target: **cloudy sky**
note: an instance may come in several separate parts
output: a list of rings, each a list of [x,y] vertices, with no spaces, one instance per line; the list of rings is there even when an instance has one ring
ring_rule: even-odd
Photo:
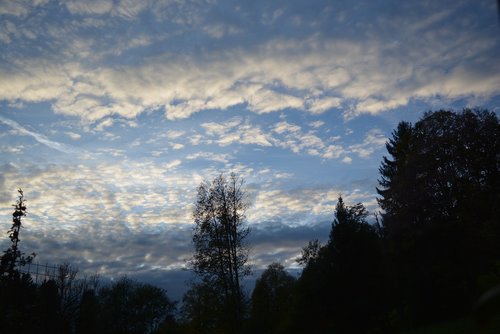
[[[363,202],[372,212],[377,209],[375,189],[385,141],[400,120],[415,121],[426,111],[444,108],[482,107],[500,113],[500,28],[496,1],[329,1],[123,0],[61,1],[43,0],[9,1],[0,1],[0,218],[4,229],[8,230],[17,188],[25,190],[29,212],[21,235],[23,251],[38,253],[37,261],[55,263],[70,261],[84,272],[100,272],[103,276],[116,277],[125,274],[158,283],[173,291],[183,284],[185,264],[191,253],[192,208],[198,184],[223,172],[234,171],[244,178],[250,207],[246,219],[251,228],[252,265],[257,269],[279,260],[291,269],[301,248],[312,238],[326,239],[338,195],[342,194],[348,203]],[[9,246],[6,234],[0,241],[3,250]]]

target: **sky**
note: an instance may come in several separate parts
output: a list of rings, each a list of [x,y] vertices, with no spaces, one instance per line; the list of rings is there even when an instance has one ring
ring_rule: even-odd
[[[185,287],[186,265],[192,253],[192,213],[198,184],[224,173],[234,172],[244,179],[249,208],[245,217],[250,230],[250,263],[256,272],[277,260],[293,271],[301,249],[311,239],[327,240],[337,198],[341,194],[347,204],[363,203],[372,213],[377,212],[376,190],[380,161],[386,153],[384,145],[399,121],[416,122],[426,111],[442,109],[485,108],[500,114],[500,26],[496,0],[443,1],[324,1],[112,0],[36,0],[16,1],[0,0],[0,224],[8,231],[18,188],[24,189],[28,210],[19,246],[27,253],[37,252],[36,262],[71,263],[83,273],[99,272],[103,277],[116,278],[125,275],[165,287],[177,300]],[[6,235],[0,239],[0,247],[5,250],[10,243]]]

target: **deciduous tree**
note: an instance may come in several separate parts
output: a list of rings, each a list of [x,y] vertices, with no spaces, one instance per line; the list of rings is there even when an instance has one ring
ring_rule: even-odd
[[[233,172],[227,179],[222,173],[211,182],[204,182],[198,187],[196,203],[193,214],[195,225],[193,236],[193,240],[195,251],[191,264],[197,276],[203,283],[220,292],[224,309],[220,310],[224,316],[224,322],[230,327],[232,332],[236,332],[240,326],[243,315],[243,302],[244,298],[241,286],[241,279],[250,273],[247,265],[248,251],[245,242],[250,230],[245,224],[245,211],[248,206],[243,188],[243,182]]]
[[[293,291],[295,282],[295,278],[285,271],[284,267],[278,263],[271,263],[257,280],[251,299],[252,303],[251,314],[251,320],[253,332],[260,333],[288,333],[290,330],[291,313],[293,302]]]

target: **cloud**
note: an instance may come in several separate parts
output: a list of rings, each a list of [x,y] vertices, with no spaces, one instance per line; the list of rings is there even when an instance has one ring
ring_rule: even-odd
[[[339,144],[332,144],[340,138],[339,136],[323,139],[313,130],[305,133],[300,126],[284,120],[276,123],[270,127],[270,131],[263,130],[258,126],[252,124],[247,120],[236,117],[220,123],[212,122],[200,124],[205,131],[206,137],[199,135],[191,138],[191,144],[195,145],[202,142],[208,144],[213,142],[222,147],[228,146],[232,144],[249,145],[256,145],[264,147],[279,147],[287,149],[296,154],[305,154],[313,156],[317,156],[326,159],[337,159],[350,152],[350,149],[360,153],[364,148],[365,156],[372,151],[371,145],[375,145],[376,138],[382,134],[378,133],[370,133],[365,139],[363,143],[348,149]],[[323,125],[323,122],[317,122],[313,124],[319,126]]]
[[[226,146],[237,143],[237,144],[254,145],[267,147],[272,146],[273,139],[270,135],[265,133],[257,126],[250,124],[249,121],[244,121],[240,118],[233,118],[225,122],[221,123],[210,122],[201,124],[202,127],[207,135],[214,138],[215,142],[222,146]]]
[[[15,16],[22,17],[26,16],[29,12],[37,7],[42,6],[49,2],[49,0],[30,0],[28,1],[4,1],[0,2],[0,15],[11,15]]]
[[[377,128],[375,128],[368,131],[364,138],[362,143],[349,146],[348,150],[351,152],[356,153],[359,157],[363,158],[367,158],[371,156],[375,151],[379,149],[384,148],[387,141],[387,138],[383,132]]]
[[[338,158],[347,152],[346,151],[341,145],[329,145],[326,149],[322,156],[327,159],[334,159]]]
[[[310,240],[318,239],[323,242],[327,240],[331,226],[331,221],[325,221],[317,222],[308,225],[294,226],[290,226],[282,222],[274,221],[269,221],[256,226],[251,226],[252,230],[248,241],[254,251],[253,252],[250,261],[254,269],[263,269],[273,262],[279,262],[283,264],[287,267],[297,267],[296,259],[300,255],[302,247],[306,246]]]
[[[343,163],[347,164],[351,164],[352,162],[352,158],[348,157],[350,156],[345,156],[342,160]]]
[[[113,7],[113,2],[110,0],[92,0],[88,1],[76,0],[66,1],[65,4],[68,9],[72,14],[86,15],[101,15],[109,13]]]
[[[342,99],[337,97],[327,97],[325,98],[317,98],[312,100],[308,100],[307,103],[307,110],[313,113],[314,114],[320,114],[328,110],[338,107],[340,107],[342,103]]]
[[[300,188],[287,191],[276,189],[262,189],[256,195],[252,206],[248,213],[248,220],[258,223],[268,221],[279,220],[285,222],[290,226],[307,224],[316,221],[326,219],[333,214],[339,194],[343,196],[347,203],[352,203],[363,202],[368,209],[373,209],[376,205],[373,193],[363,191],[356,189],[349,191],[338,189],[310,188]]]
[[[317,121],[316,121],[309,123],[310,126],[314,128],[319,128],[325,124],[325,122],[320,120],[319,120]]]
[[[73,140],[77,140],[81,139],[81,135],[77,133],[71,132],[65,132],[65,134]]]
[[[16,122],[7,118],[0,116],[0,122],[5,124],[10,127],[16,131],[20,134],[29,136],[33,138],[38,142],[52,149],[65,153],[73,153],[77,152],[77,150],[65,144],[48,139],[45,135],[27,129]]]
[[[303,132],[301,127],[295,124],[292,124],[286,121],[282,121],[275,124],[272,131],[278,134],[274,142],[276,146],[289,149],[296,154],[305,153],[309,155],[316,156],[326,159],[338,159],[349,151],[339,144],[333,144],[341,137],[331,137],[324,140],[314,132],[316,131]],[[313,128],[317,128],[325,124],[321,120],[310,124]]]
[[[230,154],[224,153],[217,153],[200,151],[186,156],[186,159],[191,160],[203,159],[206,160],[213,161],[221,163],[226,164],[233,158]]]
[[[185,135],[185,131],[179,130],[169,130],[165,133],[165,137],[171,140],[177,139]]]
[[[33,59],[18,57],[15,48],[5,54],[0,71],[0,98],[12,101],[52,101],[55,112],[76,116],[88,122],[115,115],[131,119],[146,111],[163,110],[169,120],[183,119],[203,110],[224,109],[240,105],[259,114],[292,109],[315,114],[336,110],[349,119],[364,113],[374,114],[405,106],[415,100],[432,100],[438,96],[452,100],[464,98],[487,98],[498,94],[500,79],[497,62],[489,62],[498,52],[499,45],[495,35],[484,30],[481,25],[472,26],[463,22],[477,19],[476,14],[497,22],[486,3],[458,3],[452,6],[395,3],[391,13],[375,11],[371,14],[369,2],[356,8],[338,4],[343,19],[324,2],[315,3],[310,12],[291,2],[286,9],[276,6],[267,6],[259,14],[250,7],[226,8],[228,15],[217,15],[224,4],[211,3],[143,2],[94,0],[90,1],[69,1],[64,4],[75,18],[85,17],[87,25],[71,21],[62,29],[54,29],[54,24],[43,14],[26,22],[28,29],[41,23],[47,28],[41,37],[50,47],[49,52]],[[1,3],[0,13],[24,16],[36,8],[48,5],[45,1],[37,1],[30,5],[23,6],[13,2]],[[132,20],[134,25],[126,30],[126,37],[112,40],[105,34],[89,37],[88,28],[113,32],[123,31],[124,20]],[[0,37],[8,43],[15,34],[18,40],[28,39],[28,35],[18,35],[16,26]],[[197,39],[204,48],[203,52],[193,51],[189,43],[189,35]],[[103,14],[118,18],[100,25],[96,23]],[[362,14],[365,19],[354,26],[346,24]],[[147,19],[155,34],[141,28]],[[138,54],[130,53],[133,48],[143,48]],[[60,17],[64,13],[59,9],[52,14]],[[77,66],[74,57],[82,60]],[[219,42],[204,38],[208,35]]]
[[[0,66],[0,98],[12,101],[52,101],[55,112],[76,116],[87,122],[93,122],[113,115],[131,119],[151,110],[163,110],[169,120],[185,119],[202,110],[227,109],[238,105],[259,114],[292,109],[314,114],[335,110],[349,119],[364,113],[374,114],[405,106],[415,100],[431,100],[439,96],[452,100],[476,97],[487,98],[498,94],[500,79],[497,63],[488,61],[499,48],[496,38],[453,18],[462,9],[459,4],[442,8],[435,4],[433,16],[420,15],[426,10],[417,5],[399,4],[394,10],[405,14],[392,19],[383,13],[376,20],[370,16],[350,34],[325,33],[323,24],[330,19],[326,4],[317,3],[324,15],[316,29],[303,26],[301,38],[293,37],[297,29],[290,25],[290,34],[278,34],[275,26],[283,23],[286,12],[277,7],[270,11],[268,17],[256,30],[267,29],[268,33],[257,37],[247,30],[232,25],[219,16],[202,15],[213,11],[218,5],[199,6],[195,4],[149,3],[132,7],[123,2],[115,6],[109,1],[71,1],[66,4],[71,14],[90,17],[110,14],[121,18],[132,19],[135,25],[150,16],[153,9],[168,10],[170,19],[184,11],[193,15],[179,23],[176,49],[172,50],[165,44],[169,31],[160,32],[161,37],[144,38],[151,35],[140,29],[131,29],[121,47],[106,40],[83,38],[86,27],[68,26],[73,47],[70,55],[64,50],[52,50],[60,55],[55,58],[50,54],[36,60],[14,58],[9,52],[4,58],[14,65],[15,71]],[[209,43],[202,53],[194,53],[184,46],[189,33],[182,28],[189,20],[193,34],[209,35],[221,41],[217,48]],[[65,45],[68,33],[50,36],[50,45]],[[137,47],[154,56],[132,56],[127,49]],[[230,36],[235,33],[251,38],[248,44],[242,44]],[[111,21],[105,29],[119,29],[120,21]],[[385,32],[390,27],[397,27],[398,34],[389,36]],[[352,15],[357,9],[345,8],[346,16]],[[77,65],[73,60],[76,56],[86,60]],[[229,13],[238,18],[244,10]],[[461,45],[469,45],[466,52],[459,51]],[[371,25],[370,36],[362,29]],[[125,59],[137,59],[132,64]]]

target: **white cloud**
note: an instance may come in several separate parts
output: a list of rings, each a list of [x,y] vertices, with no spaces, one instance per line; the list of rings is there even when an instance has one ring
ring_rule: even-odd
[[[174,160],[168,163],[163,165],[163,166],[165,169],[166,170],[174,169],[180,165],[181,165],[182,161],[177,159],[178,160]]]
[[[72,14],[87,15],[101,15],[109,13],[112,9],[114,3],[110,0],[70,0],[65,2],[65,4],[68,9]]]
[[[495,35],[485,33],[478,27],[453,19],[463,5],[447,6],[436,4],[426,9],[417,4],[400,4],[394,9],[406,15],[389,17],[383,13],[376,19],[369,17],[353,29],[352,34],[343,35],[322,31],[321,18],[307,26],[299,13],[295,17],[305,30],[298,39],[294,34],[278,33],[273,24],[282,25],[285,13],[274,7],[266,13],[265,25],[269,35],[251,38],[251,44],[241,42],[252,36],[242,25],[210,15],[220,9],[218,3],[146,2],[98,0],[86,1],[73,0],[63,3],[74,16],[88,21],[75,20],[62,28],[48,22],[42,38],[51,47],[34,59],[19,57],[15,50],[4,55],[5,60],[0,68],[0,100],[33,102],[51,101],[55,112],[78,117],[88,123],[112,116],[132,119],[142,113],[154,110],[165,110],[166,117],[171,120],[187,118],[200,111],[241,106],[259,114],[293,109],[315,114],[335,110],[350,118],[366,113],[374,114],[404,106],[415,100],[476,98],[487,98],[499,94],[500,74],[497,62],[488,61],[497,54],[498,42]],[[154,36],[140,27],[142,20],[167,20],[180,26],[171,31],[158,31]],[[30,24],[34,26],[39,22],[30,20],[25,34],[17,26],[7,29],[0,38],[7,43],[15,36],[23,43],[34,37]],[[0,12],[23,16],[45,2],[37,2],[24,6],[11,2],[0,4]],[[194,52],[182,42],[198,34],[212,36],[220,42],[201,39],[203,52]],[[130,20],[131,27],[124,36],[111,42],[100,29],[105,29],[111,33],[123,23],[122,18]],[[97,30],[97,35],[90,38],[86,30],[90,26]],[[236,18],[244,14],[241,8],[228,13]],[[126,52],[133,48],[144,51],[133,57]],[[103,20],[98,17],[110,14],[114,20]],[[390,29],[399,32],[393,35],[386,34]],[[243,38],[233,39],[235,33],[241,34]],[[330,16],[326,10],[324,20]]]
[[[359,144],[349,146],[348,151],[358,154],[359,157],[363,158],[367,158],[371,156],[375,151],[384,147],[387,140],[387,138],[380,129],[374,128],[369,131],[365,136],[363,142]]]
[[[102,121],[100,121],[98,125],[95,128],[95,130],[99,131],[103,131],[104,129],[113,125],[114,124],[114,120],[111,118],[107,118]]]
[[[316,121],[309,123],[309,127],[310,126],[314,128],[318,128],[322,127],[325,123],[324,121],[323,121],[320,120]]]
[[[343,155],[346,151],[345,150],[342,146],[338,145],[329,145],[326,149],[323,155],[324,158],[329,159],[334,159],[338,158]]]
[[[3,145],[1,146],[0,147],[0,152],[4,153],[19,154],[24,152],[25,148],[23,145],[9,146]]]
[[[202,152],[197,152],[186,156],[186,159],[191,160],[201,159],[218,162],[225,164],[226,164],[233,158],[230,154],[224,153]]]
[[[347,164],[351,164],[352,162],[352,158],[348,157],[350,156],[345,156],[342,160],[343,163]]]
[[[77,133],[71,132],[65,132],[65,134],[73,140],[77,140],[81,139],[81,135]]]
[[[208,136],[215,137],[215,142],[222,146],[227,146],[233,144],[242,144],[264,146],[272,146],[273,139],[270,135],[265,133],[257,126],[251,124],[247,121],[243,122],[243,120],[239,118],[234,118],[222,123],[209,122],[201,124]]]
[[[314,114],[320,114],[330,109],[338,107],[341,105],[342,99],[337,97],[325,97],[327,98],[308,100],[307,103],[307,110],[313,113]]]
[[[51,140],[44,135],[40,133],[33,131],[27,129],[16,122],[12,120],[6,118],[0,115],[0,122],[5,124],[13,129],[22,135],[26,135],[31,137],[40,143],[55,150],[62,152],[68,153],[77,151],[73,148],[65,144],[55,141]]]
[[[301,127],[297,125],[288,123],[287,121],[282,121],[278,123],[273,127],[273,131],[279,134],[288,133],[297,133],[301,131]]]
[[[348,191],[336,189],[302,188],[288,191],[273,189],[264,189],[259,191],[256,196],[253,204],[248,213],[248,220],[257,223],[279,219],[282,221],[286,221],[289,226],[300,224],[305,224],[324,219],[331,219],[339,195],[341,195],[347,203],[353,203],[362,202],[370,209],[377,205],[374,199],[374,194],[358,190]]]
[[[267,113],[291,108],[317,114],[340,107],[344,100],[350,100],[354,107],[345,111],[347,117],[354,117],[362,113],[376,114],[383,111],[406,105],[413,98],[428,99],[440,93],[452,99],[471,95],[490,96],[498,92],[500,77],[494,65],[482,66],[454,65],[455,58],[449,61],[452,70],[442,74],[433,64],[415,65],[412,57],[399,58],[399,54],[387,55],[383,45],[376,40],[367,43],[363,49],[351,41],[325,40],[319,48],[315,39],[300,43],[273,41],[258,48],[256,52],[227,51],[223,53],[207,53],[205,57],[176,57],[167,53],[156,58],[148,59],[138,66],[117,68],[100,67],[93,70],[75,66],[63,58],[60,64],[41,62],[23,64],[23,71],[9,72],[2,70],[0,82],[0,98],[10,100],[41,101],[54,100],[54,110],[60,113],[77,116],[90,122],[112,115],[133,118],[145,111],[165,108],[166,117],[172,120],[186,118],[201,110],[222,109],[245,104],[248,109],[257,113]],[[486,44],[476,52],[492,47]],[[332,92],[338,96],[333,97],[325,95]],[[448,51],[437,49],[436,54]],[[343,64],[341,72],[339,64]]]
[[[299,97],[291,95],[278,93],[271,90],[265,89],[261,89],[254,94],[246,97],[249,109],[255,112],[260,113],[265,113],[279,111],[288,108],[299,109],[303,109],[303,100]]]
[[[168,130],[165,135],[166,137],[167,138],[171,140],[177,139],[185,135],[185,131],[177,130]]]
[[[6,14],[21,17],[25,16],[32,10],[39,6],[43,6],[45,4],[49,2],[49,0],[30,0],[26,1],[0,1],[0,15],[4,15]]]
[[[293,152],[298,154],[305,151],[308,155],[317,156],[327,159],[335,159],[340,157],[347,151],[339,144],[334,145],[330,143],[339,138],[324,140],[312,131],[305,133],[300,126],[284,121],[282,121],[275,124],[272,131],[282,136],[276,138],[274,142],[277,146],[289,149]],[[316,122],[312,125],[319,126],[323,126],[323,122]]]
[[[184,145],[180,143],[170,143],[170,146],[173,147],[171,148],[175,150],[179,150],[185,147],[184,146]]]

